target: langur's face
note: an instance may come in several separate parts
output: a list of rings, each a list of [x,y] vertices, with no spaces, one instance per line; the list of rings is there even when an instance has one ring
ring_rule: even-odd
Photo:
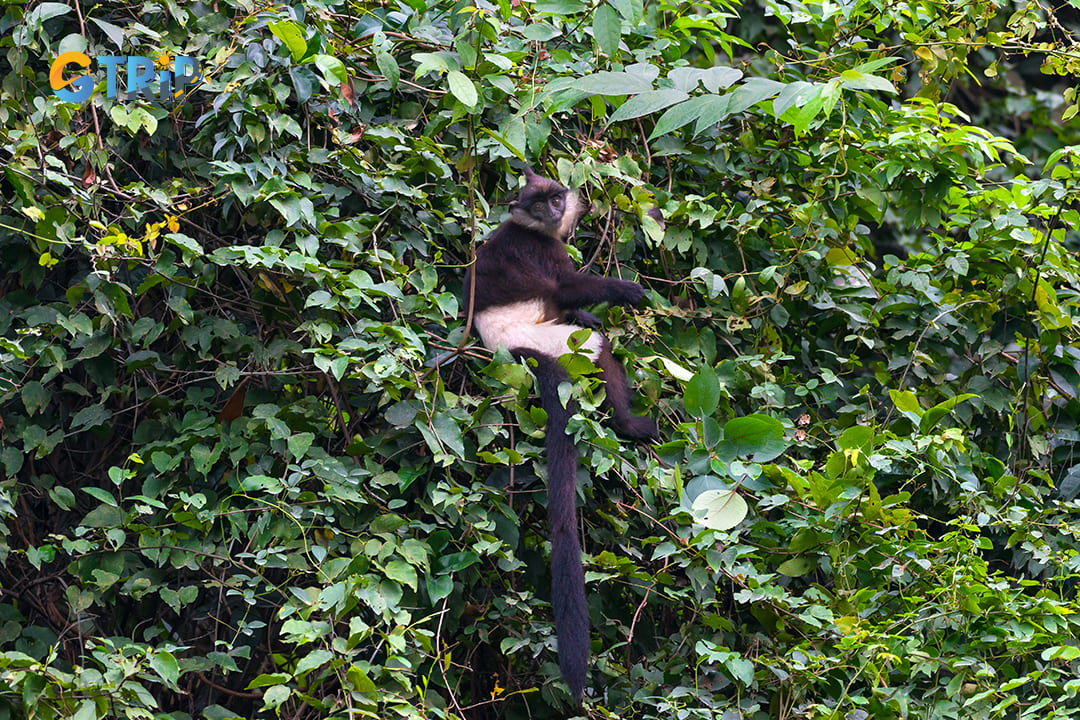
[[[580,218],[588,209],[587,204],[583,203],[576,191],[571,191],[555,182],[526,170],[526,183],[517,200],[511,207],[511,217],[517,224],[560,240],[565,240],[569,235]]]

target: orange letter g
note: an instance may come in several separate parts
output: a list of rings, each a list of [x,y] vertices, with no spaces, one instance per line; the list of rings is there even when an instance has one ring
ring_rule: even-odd
[[[50,86],[61,100],[77,103],[86,100],[92,92],[94,83],[88,75],[81,75],[65,80],[62,74],[68,64],[76,64],[84,69],[92,63],[90,57],[79,51],[70,51],[60,54],[50,68]],[[72,86],[71,90],[66,88]]]

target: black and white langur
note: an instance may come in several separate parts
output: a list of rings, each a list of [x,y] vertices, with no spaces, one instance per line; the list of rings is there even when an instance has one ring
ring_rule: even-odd
[[[611,411],[615,430],[637,440],[657,437],[657,428],[652,419],[631,415],[629,382],[612,353],[608,339],[596,331],[602,323],[582,307],[604,302],[634,306],[644,298],[644,289],[633,282],[578,273],[567,253],[565,242],[587,208],[576,193],[526,168],[524,186],[510,208],[510,215],[477,251],[475,263],[464,280],[465,307],[468,312],[472,292],[473,323],[485,346],[492,350],[504,345],[516,358],[532,360],[540,401],[548,417],[547,437],[548,509],[551,537],[552,602],[555,616],[560,669],[575,702],[580,705],[587,671],[589,648],[587,607],[575,509],[578,450],[565,428],[576,407],[562,407],[557,386],[569,377],[556,358],[570,351],[570,335],[587,327],[594,331],[579,347],[599,367],[606,392],[605,407]]]

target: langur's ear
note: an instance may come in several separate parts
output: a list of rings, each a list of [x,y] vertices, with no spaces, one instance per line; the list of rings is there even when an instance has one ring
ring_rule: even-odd
[[[526,166],[524,170],[524,177],[526,181],[525,185],[527,186],[540,178],[529,166]],[[520,191],[518,195],[509,205],[509,209],[513,210],[519,205]]]

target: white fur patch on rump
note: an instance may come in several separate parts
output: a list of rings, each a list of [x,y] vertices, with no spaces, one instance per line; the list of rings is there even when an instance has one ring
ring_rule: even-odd
[[[545,308],[543,301],[537,299],[489,308],[474,315],[474,324],[485,346],[492,351],[501,345],[508,349],[525,348],[553,357],[557,357],[571,351],[568,344],[571,334],[580,331],[582,327],[555,320],[544,320]],[[592,330],[590,335],[578,350],[594,359],[599,356],[604,336]]]

